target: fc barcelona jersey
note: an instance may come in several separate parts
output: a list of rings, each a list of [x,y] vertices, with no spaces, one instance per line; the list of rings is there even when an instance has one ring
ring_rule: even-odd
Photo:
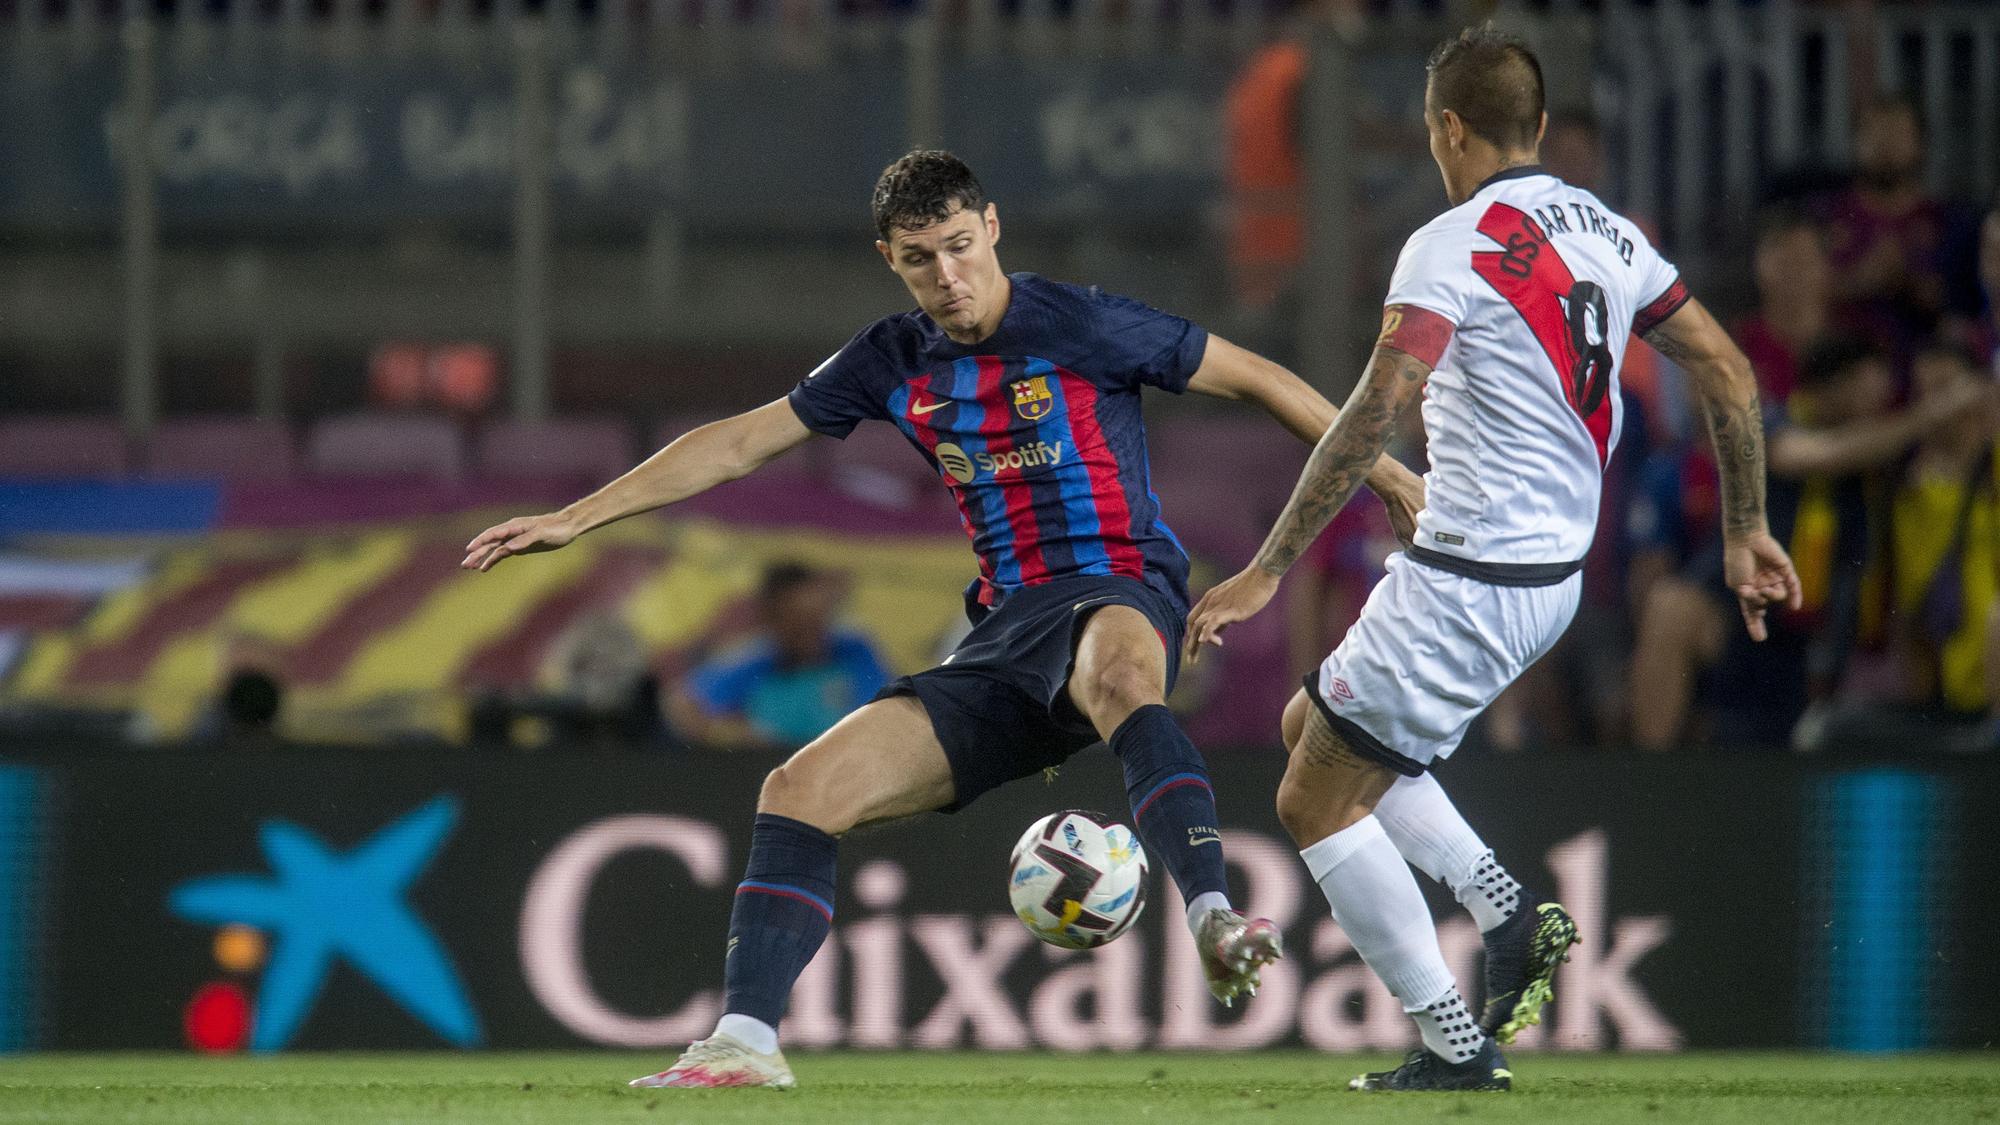
[[[1197,325],[1126,298],[1018,272],[1001,326],[974,346],[956,343],[921,311],[886,317],[863,330],[791,391],[790,402],[805,426],[844,439],[861,420],[888,420],[926,457],[953,496],[979,561],[978,601],[992,607],[1016,589],[1076,575],[1121,575],[1141,580],[1185,606],[1188,556],[1163,521],[1150,482],[1139,396],[1142,385],[1181,393],[1203,358],[1208,335]]]

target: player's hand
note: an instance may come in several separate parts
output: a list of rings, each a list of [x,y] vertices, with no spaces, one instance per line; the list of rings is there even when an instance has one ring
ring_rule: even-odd
[[[1725,541],[1724,551],[1725,582],[1737,596],[1747,630],[1753,641],[1762,642],[1768,635],[1765,618],[1768,607],[1781,604],[1795,611],[1802,607],[1802,592],[1799,579],[1786,552],[1767,531]]]
[[[1412,483],[1393,488],[1386,492],[1377,489],[1377,494],[1382,501],[1394,534],[1406,549],[1415,543],[1418,517],[1425,505],[1425,496],[1422,478],[1411,476]]]
[[[511,556],[555,550],[572,542],[579,532],[568,515],[559,512],[527,517],[518,517],[486,529],[468,543],[461,568],[484,572],[500,561]]]
[[[1206,592],[1189,615],[1185,643],[1185,658],[1191,663],[1198,661],[1202,643],[1222,647],[1222,633],[1228,626],[1252,617],[1267,605],[1278,589],[1281,579],[1253,565]]]

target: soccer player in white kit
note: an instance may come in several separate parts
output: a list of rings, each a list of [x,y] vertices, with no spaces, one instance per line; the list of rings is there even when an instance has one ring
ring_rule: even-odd
[[[1633,223],[1536,166],[1545,117],[1541,68],[1525,44],[1485,26],[1446,41],[1431,57],[1424,109],[1431,147],[1453,207],[1411,236],[1394,271],[1377,346],[1345,410],[1315,449],[1288,505],[1251,565],[1207,593],[1189,616],[1188,654],[1267,605],[1285,572],[1351,496],[1411,400],[1421,397],[1431,465],[1415,546],[1392,558],[1354,626],[1286,709],[1284,728],[1291,758],[1276,799],[1280,817],[1357,951],[1418,1023],[1423,1043],[1398,1069],[1355,1078],[1353,1089],[1507,1090],[1512,1076],[1496,1043],[1535,1017],[1575,930],[1556,904],[1476,903],[1467,894],[1472,857],[1490,856],[1426,770],[1457,747],[1473,719],[1560,637],[1578,607],[1582,560],[1593,537],[1604,464],[1617,445],[1621,416],[1618,375],[1626,343],[1634,332],[1686,370],[1703,408],[1720,466],[1726,573],[1752,638],[1762,641],[1767,607],[1799,602],[1798,577],[1765,523],[1763,434],[1754,378],[1747,361]],[[1508,912],[1524,968],[1511,996],[1475,1021],[1445,964],[1410,862],[1449,883],[1475,915]]]

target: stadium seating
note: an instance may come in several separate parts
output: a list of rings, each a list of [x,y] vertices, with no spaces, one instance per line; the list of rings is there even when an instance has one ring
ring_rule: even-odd
[[[635,463],[630,430],[624,421],[611,418],[564,418],[539,421],[495,421],[484,427],[479,437],[473,471],[482,476],[498,478],[542,477],[547,478],[577,478],[603,482],[622,474]]]
[[[64,415],[18,415],[0,419],[0,476],[23,477],[116,477],[124,474],[129,464],[128,443],[119,422],[113,418]]]
[[[424,415],[396,415],[359,413],[328,418],[312,426],[307,443],[307,468],[313,473],[325,476],[420,476],[454,480],[464,475],[467,463],[464,441],[456,425],[447,418]]]
[[[148,442],[145,465],[149,474],[156,477],[216,477],[225,479],[269,481],[287,479],[297,470],[297,455],[289,428],[279,420],[237,416],[197,416],[162,420]]]

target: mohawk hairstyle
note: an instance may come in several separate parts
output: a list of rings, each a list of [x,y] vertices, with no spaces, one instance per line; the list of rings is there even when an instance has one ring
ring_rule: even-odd
[[[981,185],[967,165],[946,150],[914,150],[888,166],[877,181],[872,200],[873,217],[879,236],[887,242],[895,229],[920,230],[943,221],[959,210],[979,211],[987,202]]]
[[[1426,64],[1436,109],[1455,111],[1471,132],[1505,151],[1518,151],[1534,148],[1545,106],[1545,85],[1536,55],[1521,38],[1497,29],[1490,22],[1463,30],[1458,36],[1437,46]]]

